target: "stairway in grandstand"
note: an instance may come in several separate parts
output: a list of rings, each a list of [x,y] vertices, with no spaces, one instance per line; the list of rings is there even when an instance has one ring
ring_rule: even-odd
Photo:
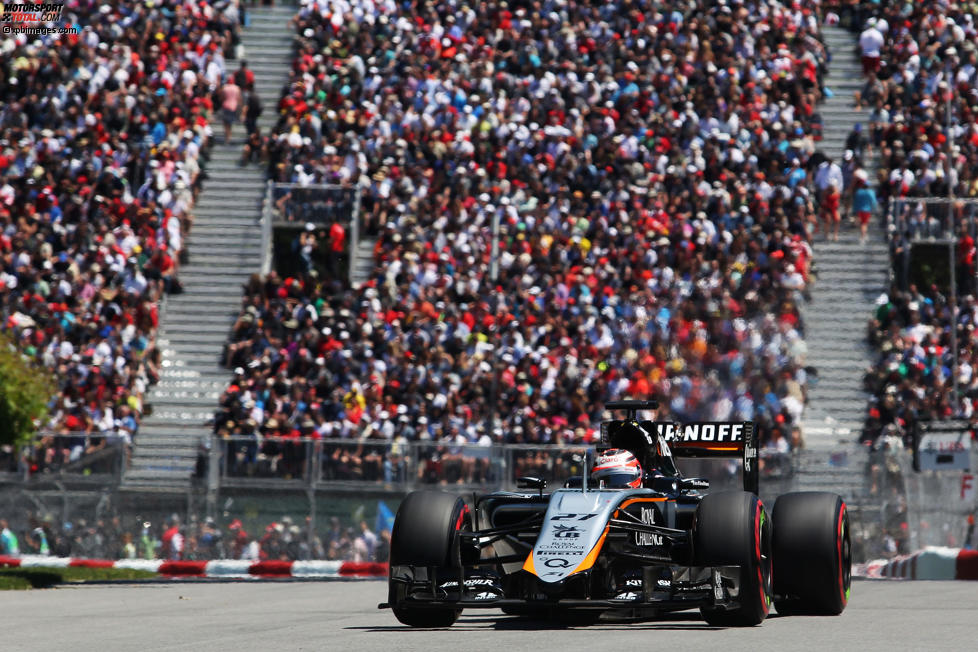
[[[135,443],[131,465],[123,477],[123,486],[132,489],[187,489],[193,472],[200,443],[209,435],[219,396],[228,383],[230,373],[220,365],[224,342],[241,306],[241,287],[250,274],[261,271],[261,230],[259,221],[265,184],[264,169],[256,166],[238,167],[245,131],[241,123],[234,127],[232,145],[223,145],[223,126],[213,124],[215,143],[205,169],[208,175],[194,212],[196,220],[187,243],[189,259],[179,273],[185,292],[168,296],[161,320],[159,340],[163,353],[161,380],[151,391],[148,400],[154,411],[144,418]],[[296,10],[292,6],[252,8],[250,27],[243,30],[244,57],[255,74],[255,83],[265,108],[258,124],[266,134],[273,124],[280,92],[287,76],[292,54],[292,33],[289,22]],[[237,69],[238,60],[228,61],[229,73]]]
[[[807,363],[817,369],[817,378],[809,385],[809,402],[801,423],[808,451],[806,468],[799,469],[801,488],[835,490],[851,500],[857,498],[861,490],[865,452],[853,446],[859,435],[869,396],[862,390],[862,379],[874,356],[866,340],[866,325],[875,307],[874,301],[886,288],[888,276],[888,248],[878,218],[874,217],[870,225],[868,242],[864,245],[859,242],[858,225],[844,225],[838,242],[829,242],[819,235],[813,245],[817,267],[817,280],[812,292],[812,301],[802,307],[808,351]],[[819,107],[824,121],[822,150],[835,161],[841,160],[845,139],[858,121],[866,125],[869,111],[855,111],[852,96],[863,85],[860,61],[854,51],[856,38],[841,28],[823,27],[823,33],[833,58],[825,84],[835,94]],[[871,183],[876,177],[876,161],[871,157],[865,162]]]
[[[365,282],[369,280],[375,266],[374,261],[374,249],[378,237],[361,235],[356,248],[353,253],[353,262],[351,270],[350,280],[353,287],[359,287]]]

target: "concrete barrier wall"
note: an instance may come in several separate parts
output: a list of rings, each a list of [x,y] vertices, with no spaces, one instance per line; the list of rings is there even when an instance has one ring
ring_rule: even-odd
[[[974,550],[962,550],[956,560],[956,579],[973,580],[978,580],[978,551]]]
[[[46,556],[26,555],[22,556],[0,556],[0,567],[38,568],[42,567],[55,568],[76,567],[133,569],[154,572],[171,577],[254,578],[285,578],[289,577],[309,579],[356,578],[381,578],[387,576],[389,566],[385,563],[329,561],[269,561],[235,560],[194,561],[174,560],[104,560],[61,558]]]
[[[944,547],[931,546],[907,555],[903,555],[890,559],[880,559],[856,565],[853,570],[854,576],[878,579],[886,578],[912,580],[978,580],[978,551]]]

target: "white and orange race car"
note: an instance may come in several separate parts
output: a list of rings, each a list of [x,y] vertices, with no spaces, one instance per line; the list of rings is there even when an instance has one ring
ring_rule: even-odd
[[[485,493],[470,500],[435,490],[409,493],[398,510],[392,532],[388,601],[379,607],[392,609],[399,622],[416,627],[450,627],[467,608],[498,608],[509,614],[570,616],[575,623],[594,621],[610,610],[638,616],[697,608],[711,625],[746,626],[761,624],[774,604],[779,613],[840,614],[846,606],[850,589],[850,538],[846,506],[838,495],[820,492],[792,493],[779,496],[770,515],[758,496],[758,451],[752,422],[677,424],[636,419],[638,412],[657,408],[653,401],[622,401],[607,404],[605,409],[625,411],[626,417],[602,422],[602,443],[595,466],[587,463],[581,476],[549,494],[540,478],[520,478],[521,491]],[[732,457],[742,459],[743,490],[708,493],[709,481],[682,476],[673,459],[682,457]]]

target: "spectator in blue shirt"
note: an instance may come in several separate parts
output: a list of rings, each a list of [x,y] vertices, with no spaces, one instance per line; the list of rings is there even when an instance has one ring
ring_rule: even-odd
[[[16,536],[10,528],[8,522],[4,519],[0,519],[0,554],[15,556],[20,554],[18,541]]]
[[[853,210],[858,217],[860,226],[860,243],[865,244],[867,237],[867,233],[869,221],[873,213],[877,208],[878,203],[875,192],[868,184],[866,172],[861,170],[856,172],[855,176],[856,182],[856,190],[853,197]]]

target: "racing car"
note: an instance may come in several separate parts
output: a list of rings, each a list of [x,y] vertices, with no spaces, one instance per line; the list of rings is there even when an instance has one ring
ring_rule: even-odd
[[[841,614],[849,600],[851,559],[848,516],[845,502],[835,494],[820,492],[787,493],[777,498],[770,516],[759,497],[758,448],[752,422],[703,422],[682,424],[638,419],[640,411],[658,409],[655,401],[619,401],[606,404],[606,410],[625,412],[625,417],[604,421],[594,463],[584,463],[584,472],[548,494],[542,478],[518,478],[517,489],[472,496],[470,503],[449,493],[428,490],[409,493],[398,509],[392,531],[387,602],[378,606],[391,609],[401,623],[415,627],[447,627],[454,623],[465,608],[498,608],[509,614],[569,616],[576,623],[596,622],[604,612],[642,616],[698,608],[709,625],[750,626],[761,624],[774,604],[779,614]],[[683,476],[674,460],[682,457],[725,457],[742,459],[743,490],[709,492],[708,480]]]

